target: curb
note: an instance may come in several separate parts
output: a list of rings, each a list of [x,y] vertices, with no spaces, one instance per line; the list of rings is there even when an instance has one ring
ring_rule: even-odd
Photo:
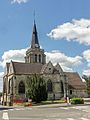
[[[32,107],[36,108],[34,107],[39,108],[44,108],[57,107],[66,107],[79,106],[86,106],[90,105],[90,102],[86,102],[83,104],[74,104],[66,103],[56,104],[52,104],[40,105],[36,105],[32,106],[34,105],[30,106],[26,106],[27,107]],[[25,108],[25,106],[6,106],[2,106],[1,105],[0,110],[3,110],[4,108],[4,110],[18,108]]]

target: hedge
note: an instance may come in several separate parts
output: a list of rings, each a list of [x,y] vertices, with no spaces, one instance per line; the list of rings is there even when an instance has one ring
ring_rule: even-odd
[[[82,98],[73,98],[69,101],[71,101],[71,104],[84,104],[84,99]]]

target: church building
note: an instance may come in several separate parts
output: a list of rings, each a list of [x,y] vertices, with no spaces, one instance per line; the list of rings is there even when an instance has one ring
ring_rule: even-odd
[[[48,100],[66,98],[66,96],[73,97],[85,97],[86,93],[86,87],[84,83],[82,81],[78,73],[74,72],[64,72],[58,62],[55,66],[54,66],[50,60],[47,64],[46,60],[46,56],[44,52],[44,49],[41,49],[40,46],[38,38],[37,30],[35,20],[34,22],[32,34],[31,45],[28,50],[27,48],[25,59],[25,62],[19,62],[11,61],[10,63],[6,63],[6,67],[5,72],[3,79],[3,105],[13,105],[13,99],[16,97],[26,98],[26,84],[27,76],[31,76],[35,74],[38,74],[44,78],[47,84],[48,98]]]

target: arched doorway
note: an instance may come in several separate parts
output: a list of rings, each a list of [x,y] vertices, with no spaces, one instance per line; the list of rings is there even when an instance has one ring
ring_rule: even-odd
[[[47,90],[48,92],[52,92],[53,91],[52,82],[53,81],[49,80],[47,82]]]
[[[61,97],[64,97],[64,88],[63,81],[61,81]]]
[[[23,81],[22,80],[19,84],[18,89],[18,93],[21,94],[25,94],[25,85]]]
[[[9,78],[8,87],[8,93],[10,93],[10,82],[11,82]]]

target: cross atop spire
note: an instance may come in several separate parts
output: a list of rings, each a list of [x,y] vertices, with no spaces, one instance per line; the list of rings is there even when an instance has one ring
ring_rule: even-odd
[[[34,12],[34,22],[32,35],[31,48],[40,48],[38,38],[36,25],[35,20],[35,9]]]
[[[35,9],[34,12],[33,16],[34,14],[34,24],[35,22]]]
[[[40,48],[38,40],[37,30],[35,20],[34,18],[34,23],[32,35],[31,48]]]

